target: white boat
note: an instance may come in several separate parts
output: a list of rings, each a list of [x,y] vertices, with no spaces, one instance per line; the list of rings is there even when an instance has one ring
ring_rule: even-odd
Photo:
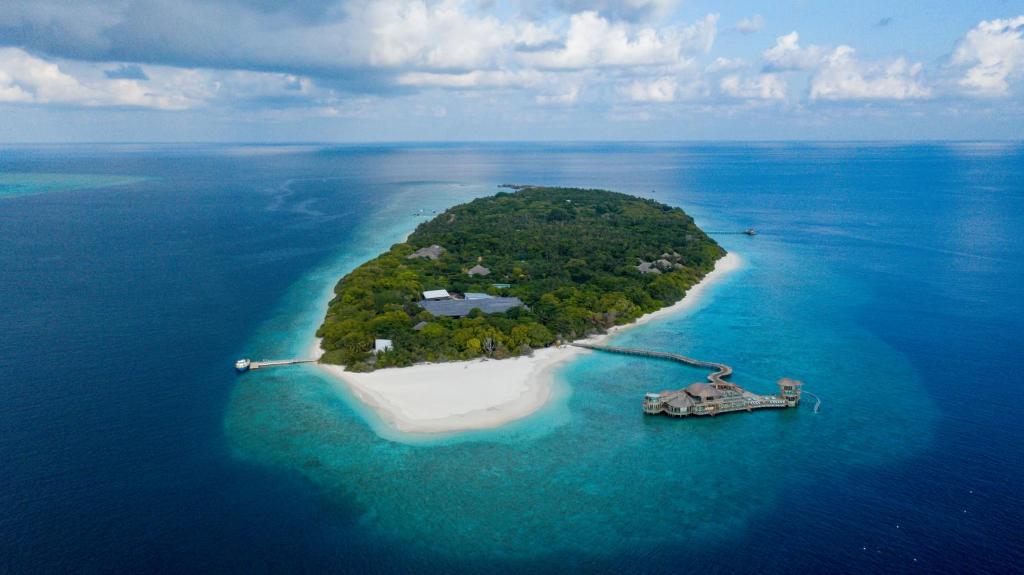
[[[251,360],[246,358],[236,360],[235,365],[236,371],[240,372],[244,372],[249,370],[251,364]]]

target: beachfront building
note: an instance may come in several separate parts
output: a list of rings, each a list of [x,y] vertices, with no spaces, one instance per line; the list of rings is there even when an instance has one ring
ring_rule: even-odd
[[[387,351],[393,349],[393,344],[392,340],[388,339],[375,339],[374,350],[373,354],[376,354]]]

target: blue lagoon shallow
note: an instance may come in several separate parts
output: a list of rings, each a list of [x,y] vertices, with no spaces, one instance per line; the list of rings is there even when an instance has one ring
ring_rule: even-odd
[[[357,147],[166,147],[14,148],[0,150],[0,172],[15,174],[94,174],[94,186],[0,198],[0,326],[2,388],[0,507],[0,569],[320,570],[385,573],[427,570],[746,571],[1007,572],[1024,560],[1020,449],[1021,353],[1024,348],[1024,255],[1017,237],[1024,224],[1024,147],[1013,144],[432,145]],[[495,191],[504,182],[597,187],[638,194],[683,207],[745,265],[708,289],[694,309],[617,334],[613,341],[730,363],[735,381],[755,392],[773,392],[779,376],[799,378],[824,401],[819,414],[809,408],[680,420],[641,415],[641,395],[703,379],[701,370],[636,358],[589,353],[561,369],[552,401],[526,419],[492,430],[435,436],[400,434],[315,367],[299,366],[234,376],[230,365],[237,356],[286,357],[305,355],[336,278],[406,235],[427,213]],[[757,227],[755,239],[733,233]]]

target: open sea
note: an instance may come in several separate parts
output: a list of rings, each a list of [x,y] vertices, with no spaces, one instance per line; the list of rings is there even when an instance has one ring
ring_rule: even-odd
[[[183,146],[117,145],[0,147],[0,572],[316,572],[897,573],[1012,573],[1024,568],[1024,145],[1012,143],[715,143],[707,144],[449,144],[348,146]],[[501,182],[607,188],[681,206],[745,265],[709,289],[694,310],[621,333],[612,341],[729,363],[734,381],[756,392],[773,393],[778,377],[795,377],[823,401],[817,414],[807,397],[800,408],[686,420],[642,416],[642,394],[702,380],[705,372],[663,362],[594,353],[562,367],[553,400],[527,419],[494,430],[426,437],[396,433],[339,386],[305,365],[235,376],[235,358],[304,356],[337,278],[407,235],[426,213],[495,192]],[[735,233],[757,227],[756,238]]]

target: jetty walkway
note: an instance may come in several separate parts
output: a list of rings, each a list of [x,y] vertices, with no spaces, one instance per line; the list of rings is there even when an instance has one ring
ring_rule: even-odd
[[[732,375],[733,369],[725,364],[701,360],[673,353],[632,348],[609,346],[576,342],[569,344],[577,347],[608,352],[664,359],[674,361],[695,367],[712,369],[716,371],[707,376],[710,383],[717,386],[735,387],[735,384],[722,380]]]
[[[272,360],[250,361],[249,369],[253,370],[270,367],[307,363],[315,363],[317,359],[288,359],[286,360]]]
[[[778,380],[779,395],[763,395],[752,393],[733,383],[723,380],[733,374],[732,368],[726,364],[701,360],[674,353],[632,348],[573,342],[569,344],[580,348],[674,361],[690,366],[714,370],[707,378],[710,384],[695,383],[677,391],[650,392],[645,394],[642,406],[645,414],[663,414],[673,417],[713,415],[731,412],[744,411],[750,412],[756,409],[797,407],[800,401],[802,382],[786,378]],[[820,399],[811,394],[816,399],[815,414],[821,405]]]

